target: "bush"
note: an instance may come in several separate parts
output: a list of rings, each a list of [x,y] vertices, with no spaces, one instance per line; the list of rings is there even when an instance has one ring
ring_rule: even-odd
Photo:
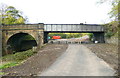
[[[31,50],[27,50],[27,51],[15,53],[13,56],[14,60],[18,61],[26,59],[34,54],[34,53],[36,53]]]
[[[28,51],[18,52],[14,54],[9,54],[5,56],[2,57],[2,60],[5,61],[21,61],[28,58],[29,57],[36,53],[37,53],[37,52],[30,50],[26,50]]]
[[[2,61],[4,61],[8,62],[8,63],[1,65],[0,64],[0,69],[3,69],[15,66],[19,65],[21,61],[25,60],[26,59],[36,53],[37,53],[37,52],[30,50],[26,50],[28,51],[18,52],[14,54],[11,54],[4,56],[1,58],[0,59],[2,59]]]
[[[104,34],[106,35],[105,36],[108,38],[112,37],[114,34],[113,32],[108,32]]]
[[[6,55],[0,58],[1,59],[3,60],[1,61],[10,61],[15,60],[13,58],[13,54],[10,54]]]

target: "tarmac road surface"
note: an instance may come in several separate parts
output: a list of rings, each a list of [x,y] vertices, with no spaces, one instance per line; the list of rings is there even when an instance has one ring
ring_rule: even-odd
[[[99,58],[86,47],[84,45],[74,44],[70,44],[68,47],[68,48],[64,54],[63,54],[58,58],[57,59],[50,67],[41,73],[38,74],[38,76],[114,76],[115,70],[109,66],[106,62]]]

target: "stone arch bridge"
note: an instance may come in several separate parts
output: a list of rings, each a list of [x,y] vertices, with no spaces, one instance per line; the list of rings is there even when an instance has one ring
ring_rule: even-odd
[[[41,23],[37,24],[28,24],[12,25],[2,25],[2,47],[3,51],[8,53],[10,53],[6,51],[11,47],[13,47],[14,51],[17,47],[17,49],[25,48],[22,46],[20,45],[24,45],[25,46],[26,41],[27,43],[27,45],[31,45],[31,47],[36,46],[37,46],[37,49],[39,49],[41,45],[44,45],[42,44],[47,43],[47,37],[49,33],[93,33],[94,35],[94,40],[96,40],[100,42],[101,43],[103,43],[105,41],[104,38],[104,31],[105,31],[103,26],[102,25],[94,24],[48,24]],[[27,36],[28,40],[24,40],[26,39],[25,36],[26,38]]]

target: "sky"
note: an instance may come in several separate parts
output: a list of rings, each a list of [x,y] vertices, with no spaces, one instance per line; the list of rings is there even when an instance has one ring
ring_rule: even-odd
[[[9,6],[13,6],[17,9],[21,11],[22,11],[24,16],[27,16],[28,20],[28,23],[37,23],[54,24],[78,24],[82,23],[91,24],[104,24],[110,22],[108,12],[109,12],[111,8],[110,4],[106,3],[102,4],[98,4],[96,3],[100,0],[0,0],[0,3],[3,3]]]

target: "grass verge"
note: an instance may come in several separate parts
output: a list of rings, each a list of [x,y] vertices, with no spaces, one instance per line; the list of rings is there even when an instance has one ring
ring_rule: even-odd
[[[36,53],[37,53],[37,52],[30,50],[26,50],[28,51],[18,52],[14,54],[10,54],[2,57],[0,59],[2,59],[3,63],[6,62],[5,64],[1,64],[0,67],[0,69],[3,69],[15,66],[19,65],[21,62],[22,61],[26,59]]]
[[[10,67],[11,67],[15,66],[19,64],[19,62],[11,62],[1,65],[0,66],[0,70],[3,69]]]

